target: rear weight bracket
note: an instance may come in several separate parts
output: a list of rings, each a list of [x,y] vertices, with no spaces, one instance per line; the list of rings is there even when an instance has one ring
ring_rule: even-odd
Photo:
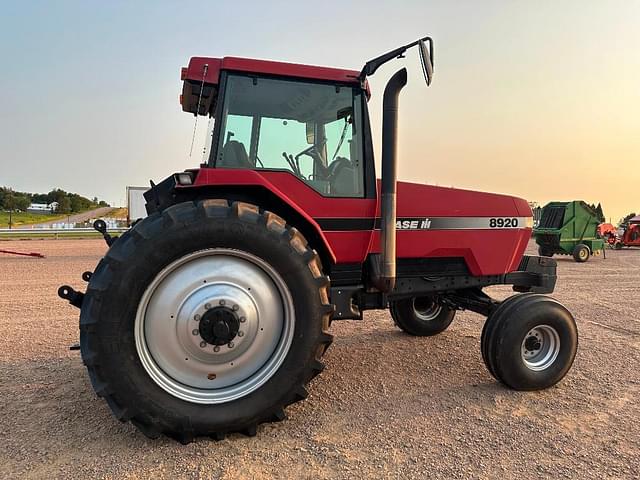
[[[352,319],[362,320],[362,313],[358,305],[357,295],[364,290],[363,285],[358,285],[354,286],[330,287],[330,298],[331,302],[335,307],[331,320]]]
[[[82,307],[84,297],[84,293],[76,291],[71,287],[67,285],[62,285],[64,286],[59,287],[58,292],[59,297],[68,301],[72,305],[78,308]]]
[[[108,234],[106,222],[103,220],[96,220],[93,224],[93,228],[100,233],[101,233],[105,241],[109,247],[114,243],[117,237],[112,237]]]

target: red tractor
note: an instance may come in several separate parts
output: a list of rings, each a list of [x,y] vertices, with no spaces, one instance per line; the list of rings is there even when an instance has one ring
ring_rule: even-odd
[[[408,79],[403,67],[386,84],[383,101],[382,180],[376,180],[367,100],[371,97],[367,80],[379,67],[417,45],[427,85],[432,81],[433,42],[427,37],[372,59],[359,71],[238,58],[192,58],[183,72],[182,110],[214,118],[208,163],[170,176],[145,193],[148,215],[119,238],[110,238],[103,224],[96,224],[111,247],[93,272],[82,275],[89,283],[85,294],[63,286],[58,294],[80,308],[80,349],[95,391],[105,399],[117,418],[134,423],[149,438],[165,434],[185,443],[200,435],[222,438],[229,432],[255,434],[258,423],[283,419],[285,407],[307,396],[306,384],[324,368],[321,358],[333,340],[328,330],[332,320],[362,319],[364,310],[388,308],[397,326],[410,335],[431,336],[446,330],[458,310],[471,310],[487,317],[481,340],[482,356],[490,373],[506,386],[518,390],[540,390],[559,382],[571,367],[577,348],[577,327],[569,310],[545,294],[554,291],[557,263],[551,258],[522,255],[531,237],[532,213],[526,200],[508,196],[396,181],[398,96]],[[507,284],[518,293],[500,302],[483,293],[483,287]]]
[[[624,226],[622,235],[618,238],[615,244],[615,249],[619,250],[625,247],[640,247],[640,214],[630,219],[626,225]]]

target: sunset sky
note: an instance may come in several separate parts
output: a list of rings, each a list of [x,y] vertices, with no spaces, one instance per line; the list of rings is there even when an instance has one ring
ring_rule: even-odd
[[[125,204],[125,185],[143,185],[199,163],[207,121],[201,117],[194,156],[188,159],[194,117],[182,112],[178,103],[180,69],[191,56],[241,56],[360,69],[366,60],[426,34],[435,40],[435,76],[432,86],[426,89],[415,52],[380,69],[371,80],[373,96],[370,105],[378,163],[382,90],[391,73],[405,64],[409,70],[409,85],[402,94],[400,120],[400,179],[510,194],[539,202],[579,199],[603,204],[604,213],[615,221],[628,212],[640,209],[640,1],[491,1],[325,2],[148,2],[9,2],[3,2],[0,24],[0,92],[0,185],[24,191],[47,191],[54,187],[104,199],[113,204]]]

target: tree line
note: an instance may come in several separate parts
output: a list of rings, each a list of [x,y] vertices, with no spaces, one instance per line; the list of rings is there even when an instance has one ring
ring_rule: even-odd
[[[0,210],[26,211],[32,203],[50,204],[54,202],[58,204],[54,211],[56,213],[76,213],[99,207],[110,206],[104,201],[99,201],[97,197],[89,199],[78,194],[65,191],[61,189],[54,189],[45,194],[39,193],[18,192],[6,187],[0,187]]]

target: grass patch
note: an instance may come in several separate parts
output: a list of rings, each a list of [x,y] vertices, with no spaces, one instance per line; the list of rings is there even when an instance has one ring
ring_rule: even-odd
[[[107,216],[110,218],[122,219],[126,219],[128,214],[127,209],[126,207],[120,207],[112,210]]]
[[[55,220],[67,218],[67,215],[58,215],[23,212],[14,212],[12,215],[12,227],[17,228],[26,225],[35,224]],[[9,225],[9,212],[4,211],[0,211],[0,228],[7,228]]]

